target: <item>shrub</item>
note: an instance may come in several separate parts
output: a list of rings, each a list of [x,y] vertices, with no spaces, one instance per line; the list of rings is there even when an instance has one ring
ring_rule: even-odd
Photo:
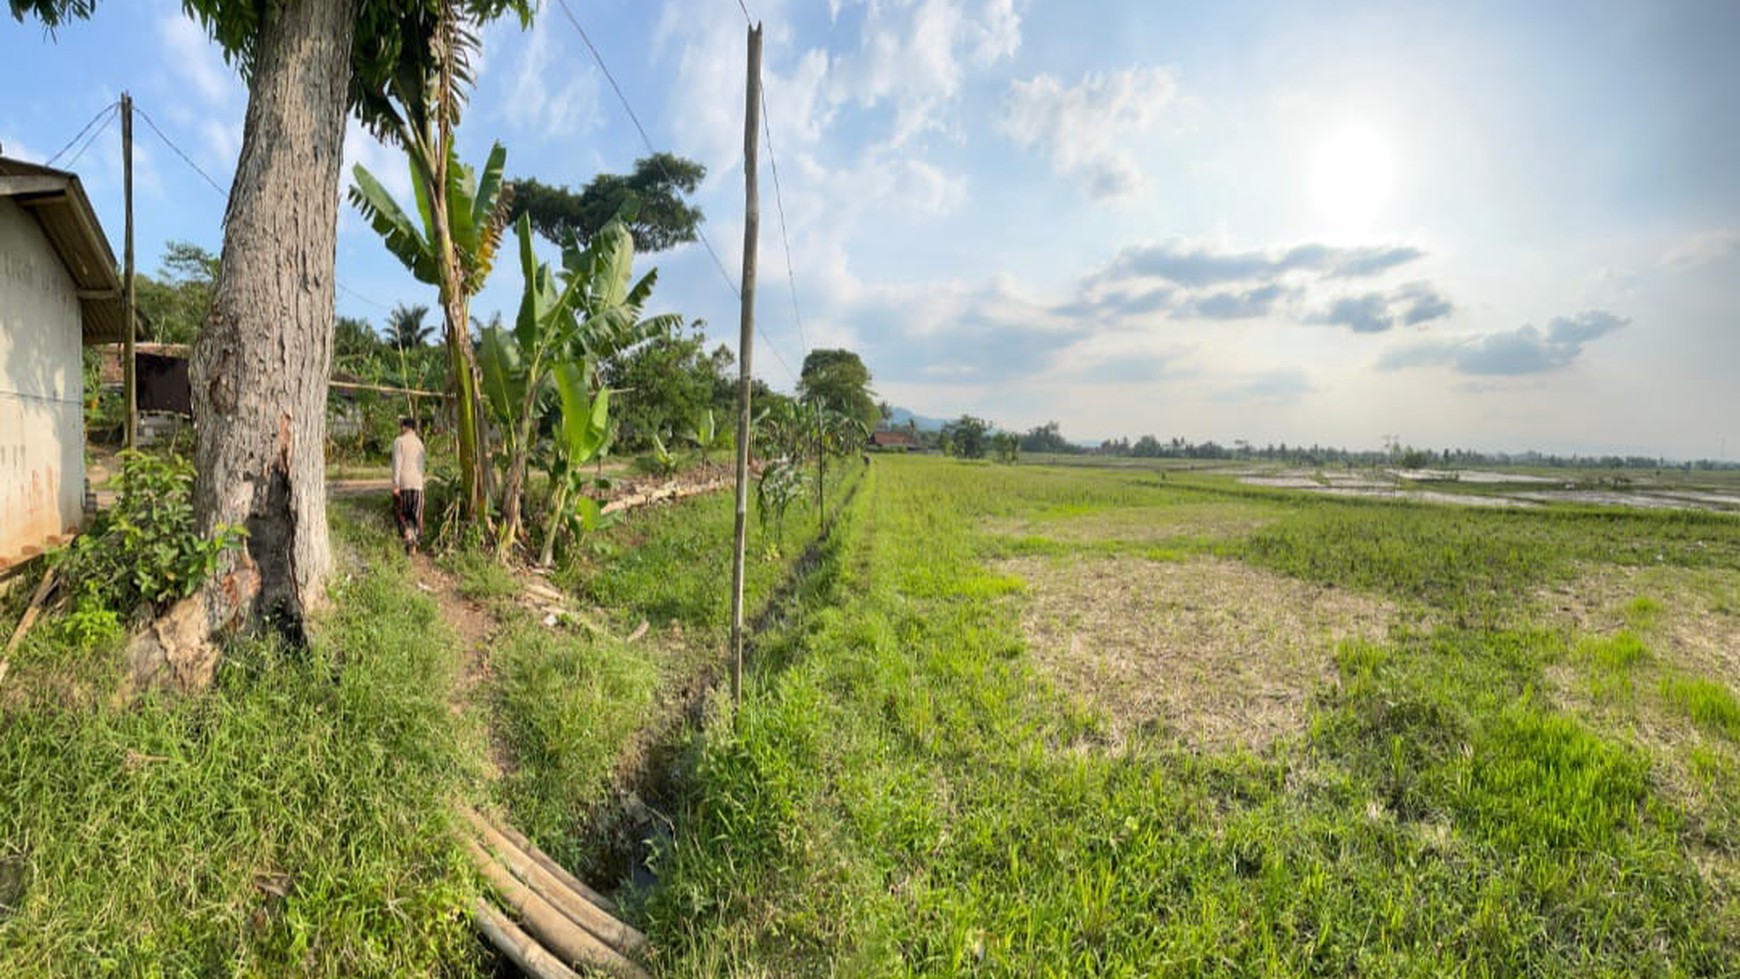
[[[223,526],[208,538],[197,533],[192,504],[193,467],[184,459],[126,451],[121,454],[118,501],[93,527],[55,557],[56,567],[81,597],[81,608],[92,602],[123,613],[145,602],[158,609],[190,594],[212,574],[225,551],[238,545],[246,531],[236,526]]]

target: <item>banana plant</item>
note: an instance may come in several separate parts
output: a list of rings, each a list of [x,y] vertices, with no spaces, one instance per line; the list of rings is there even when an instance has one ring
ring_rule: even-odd
[[[767,458],[796,458],[804,452],[804,422],[798,403],[787,398],[775,398],[756,415],[753,426],[755,447],[760,455]]]
[[[605,523],[600,503],[584,493],[588,483],[603,482],[586,476],[584,467],[607,450],[612,434],[609,416],[609,388],[599,388],[594,396],[591,392],[591,370],[587,365],[569,362],[555,366],[552,373],[562,415],[555,428],[548,468],[551,483],[540,563],[545,566],[552,563],[557,538],[566,530],[575,540]]]
[[[709,464],[709,453],[720,447],[724,440],[724,431],[718,426],[715,414],[711,408],[706,408],[698,414],[684,437],[698,448],[703,465]]]
[[[668,477],[674,474],[678,467],[678,461],[675,455],[667,446],[659,433],[653,433],[652,438],[652,460],[659,475]]]
[[[778,547],[783,547],[783,520],[791,504],[801,498],[805,491],[806,478],[800,460],[783,456],[769,464],[762,472],[757,485],[757,506],[758,520],[765,535],[770,517],[773,522]]]
[[[468,331],[470,301],[488,279],[510,212],[512,190],[503,184],[506,150],[496,142],[481,172],[461,164],[449,141],[443,167],[434,169],[415,152],[409,152],[416,216],[407,213],[373,174],[359,164],[354,168],[349,200],[382,238],[388,250],[420,281],[437,287],[442,304],[459,431],[459,453],[468,514],[487,519],[487,432],[479,405],[480,378]],[[438,190],[429,184],[437,173],[445,178]]]
[[[597,387],[597,363],[681,322],[681,316],[670,314],[641,319],[641,312],[658,278],[654,269],[630,285],[634,250],[633,239],[624,222],[633,218],[632,206],[600,230],[583,249],[571,242],[563,251],[560,272],[535,259],[529,218],[523,215],[516,226],[524,285],[521,305],[513,329],[485,329],[480,354],[487,404],[503,430],[507,469],[502,494],[502,525],[497,537],[498,557],[505,560],[519,537],[527,468],[539,422],[548,401],[549,377],[560,368],[583,366],[583,376],[591,387]]]

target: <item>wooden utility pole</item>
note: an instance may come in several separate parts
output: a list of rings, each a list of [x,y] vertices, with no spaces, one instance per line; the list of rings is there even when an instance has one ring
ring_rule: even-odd
[[[745,218],[740,297],[739,404],[736,445],[736,482],[730,642],[732,706],[741,704],[743,659],[743,618],[749,451],[751,440],[752,353],[754,329],[754,298],[759,221],[757,162],[760,121],[762,29],[760,23],[749,28],[744,149],[745,183]]]
[[[132,138],[132,101],[129,93],[123,92],[120,97],[123,167],[125,224],[124,235],[123,332],[122,370],[125,407],[124,444],[127,449],[137,448],[138,429],[135,344],[136,338],[135,273]]]

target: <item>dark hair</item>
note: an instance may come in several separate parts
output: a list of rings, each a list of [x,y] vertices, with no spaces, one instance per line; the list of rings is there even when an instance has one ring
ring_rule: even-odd
[[[415,419],[409,416],[400,418],[400,427],[404,429],[408,429],[414,432],[417,428],[417,424]]]

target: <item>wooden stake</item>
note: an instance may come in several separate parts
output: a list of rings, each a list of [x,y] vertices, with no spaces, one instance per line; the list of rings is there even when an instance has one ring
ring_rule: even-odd
[[[138,431],[136,359],[136,324],[132,135],[133,104],[129,93],[123,92],[120,98],[123,168],[125,225],[124,234],[123,333],[122,369],[125,407],[124,444],[127,449],[137,448]]]
[[[3,682],[10,665],[10,655],[34,623],[47,599],[52,592],[56,581],[56,574],[54,568],[49,568],[44,574],[20,620],[0,656],[0,682]]]
[[[734,707],[741,703],[743,658],[743,616],[749,449],[751,438],[752,353],[754,326],[754,297],[759,220],[757,173],[758,137],[760,122],[762,28],[759,23],[749,28],[744,149],[745,177],[745,224],[740,297],[739,406],[736,452],[736,492],[731,604],[731,693]]]

